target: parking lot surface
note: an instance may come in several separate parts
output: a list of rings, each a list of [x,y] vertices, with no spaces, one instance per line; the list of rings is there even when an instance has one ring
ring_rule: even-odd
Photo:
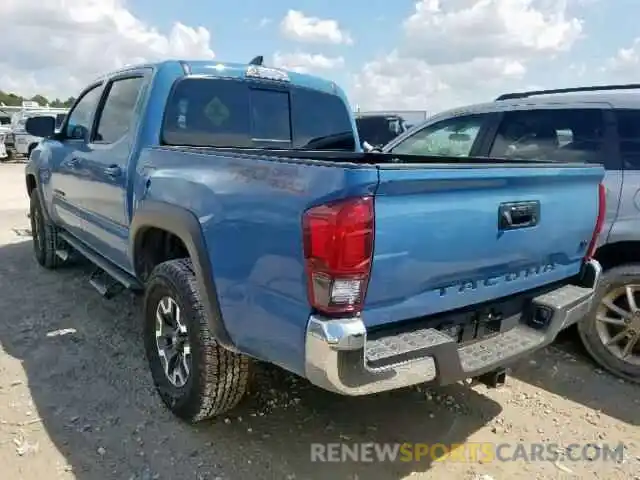
[[[140,299],[126,293],[111,300],[102,299],[89,284],[90,265],[68,266],[55,273],[41,269],[33,258],[27,218],[28,203],[23,180],[24,164],[0,164],[0,478],[16,480],[87,479],[398,479],[411,478],[526,479],[569,478],[640,479],[640,387],[619,380],[597,369],[577,345],[570,331],[559,342],[516,364],[504,387],[493,391],[483,386],[456,385],[439,389],[412,388],[363,398],[347,398],[325,392],[294,376],[268,366],[259,366],[249,398],[231,415],[193,428],[180,422],[164,408],[154,390],[143,353],[139,321]],[[558,459],[500,461],[423,458],[421,462],[311,462],[311,444],[396,443],[436,444],[477,443],[509,444],[506,453],[516,455],[517,443],[529,450],[533,444],[557,444]],[[562,454],[566,446],[590,444],[591,460],[575,461]],[[603,461],[597,452],[625,443],[623,459]]]

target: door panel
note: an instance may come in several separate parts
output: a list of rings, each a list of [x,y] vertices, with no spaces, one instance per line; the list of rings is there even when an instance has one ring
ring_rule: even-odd
[[[96,108],[102,91],[102,84],[96,84],[91,86],[83,92],[69,114],[59,141],[52,150],[50,187],[52,196],[53,215],[70,233],[82,240],[86,240],[85,221],[86,215],[82,208],[82,199],[84,195],[81,178],[84,174],[84,166],[82,160],[83,154],[88,148],[88,141]]]
[[[147,80],[143,73],[114,79],[107,85],[105,95],[98,109],[97,119],[91,141],[86,152],[82,153],[83,174],[80,178],[83,194],[79,204],[87,216],[86,233],[90,246],[100,251],[111,261],[125,270],[131,271],[128,258],[128,218],[126,201],[128,175],[127,168],[132,149],[138,118],[138,103]]]

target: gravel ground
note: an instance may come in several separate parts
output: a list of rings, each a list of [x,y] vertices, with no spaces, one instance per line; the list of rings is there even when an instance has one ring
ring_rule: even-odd
[[[195,428],[179,422],[163,407],[152,386],[143,353],[138,320],[140,301],[127,293],[113,300],[102,299],[86,282],[91,268],[81,265],[50,273],[38,267],[33,259],[26,215],[27,203],[23,185],[23,164],[2,164],[0,168],[0,309],[4,313],[0,326],[0,458],[1,478],[12,479],[315,479],[396,479],[409,478],[528,479],[567,478],[640,479],[640,387],[617,380],[594,367],[577,345],[571,332],[554,345],[515,365],[506,387],[495,389],[459,385],[433,390],[414,388],[363,398],[346,398],[325,392],[273,367],[260,366],[252,394],[233,415]],[[422,442],[426,443],[495,442],[553,442],[565,446],[572,443],[626,443],[624,461],[495,462],[349,463],[311,463],[310,442],[346,442]]]

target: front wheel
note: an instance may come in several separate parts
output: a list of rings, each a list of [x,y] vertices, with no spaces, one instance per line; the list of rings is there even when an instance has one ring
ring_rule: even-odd
[[[33,189],[30,195],[30,210],[29,214],[31,227],[34,255],[38,263],[42,266],[48,269],[54,269],[60,266],[62,259],[56,254],[56,250],[60,245],[62,241],[58,236],[58,229],[44,216],[42,204],[40,200],[40,196],[37,189]]]
[[[596,362],[608,371],[619,377],[635,383],[640,383],[640,264],[631,264],[610,269],[604,273],[596,294],[591,312],[577,324],[580,337],[586,349]]]
[[[191,423],[195,423],[221,414],[235,407],[243,397],[248,386],[250,361],[248,357],[227,350],[218,344],[211,334],[196,283],[196,279],[190,259],[179,259],[164,262],[154,269],[147,283],[144,304],[144,341],[146,354],[154,383],[162,400],[175,415]]]

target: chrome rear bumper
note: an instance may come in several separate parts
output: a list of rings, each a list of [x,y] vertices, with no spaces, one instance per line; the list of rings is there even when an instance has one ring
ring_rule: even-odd
[[[502,366],[552,342],[560,331],[586,315],[590,309],[595,290],[601,277],[601,266],[596,260],[585,263],[579,284],[569,284],[532,298],[527,309],[518,315],[512,328],[470,344],[460,345],[450,336],[436,329],[416,327],[384,336],[369,335],[361,317],[330,319],[314,315],[309,318],[306,335],[306,377],[314,384],[325,389],[350,396],[365,395],[428,382],[442,385],[481,375]]]

